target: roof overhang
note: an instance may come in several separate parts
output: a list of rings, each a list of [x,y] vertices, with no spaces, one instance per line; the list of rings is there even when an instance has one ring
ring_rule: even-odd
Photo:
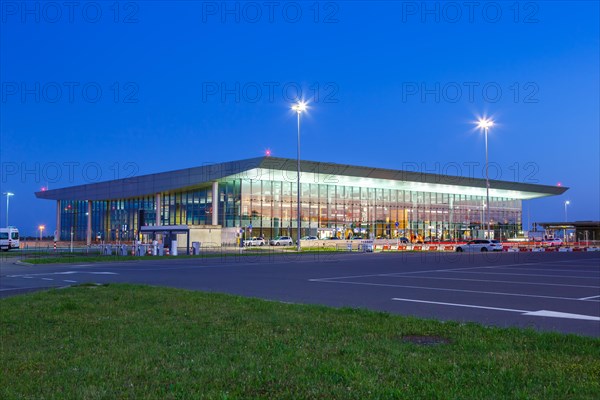
[[[209,165],[155,174],[37,192],[36,196],[43,199],[62,200],[105,200],[137,197],[201,187],[217,181],[233,177],[240,179],[255,180],[280,180],[297,182],[297,160],[291,159],[268,157],[260,157],[251,159]],[[301,161],[302,182],[405,190],[485,196],[486,190],[486,179],[376,168],[310,161]],[[490,196],[524,200],[562,194],[569,188],[562,187],[494,180],[490,180]]]

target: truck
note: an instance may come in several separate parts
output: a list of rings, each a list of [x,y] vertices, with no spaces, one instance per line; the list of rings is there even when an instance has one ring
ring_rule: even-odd
[[[19,232],[17,228],[13,227],[9,227],[5,228],[0,228],[0,250],[8,251],[12,249],[18,249],[20,245]]]

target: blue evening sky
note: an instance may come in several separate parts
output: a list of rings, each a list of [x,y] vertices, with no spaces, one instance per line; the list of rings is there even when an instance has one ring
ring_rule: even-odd
[[[480,2],[408,2],[378,1],[291,2],[109,1],[75,3],[3,1],[0,37],[1,109],[1,191],[12,191],[8,221],[30,235],[41,222],[54,229],[55,203],[36,199],[33,193],[45,185],[51,188],[261,156],[269,148],[274,156],[296,158],[296,119],[289,107],[299,87],[311,108],[302,121],[302,159],[463,175],[483,176],[484,139],[471,122],[480,114],[492,115],[497,123],[488,136],[492,178],[570,187],[566,195],[524,202],[524,225],[536,221],[561,221],[565,219],[564,201],[569,199],[568,220],[600,220],[599,31],[600,15],[598,1]],[[0,203],[0,226],[6,222],[5,196]]]

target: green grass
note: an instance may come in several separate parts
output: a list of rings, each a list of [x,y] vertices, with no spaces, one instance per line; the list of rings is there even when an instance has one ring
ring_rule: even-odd
[[[291,256],[298,253],[294,250],[280,249],[269,249],[250,248],[242,250],[244,252],[228,251],[204,253],[200,255],[188,255],[182,254],[175,257],[167,256],[157,257],[159,256],[104,256],[96,254],[86,255],[65,253],[57,255],[51,254],[35,255],[23,256],[21,261],[32,264],[80,263],[107,262],[116,262],[148,260],[168,260],[192,258],[224,258],[247,257],[263,257],[283,255]],[[301,250],[302,254],[331,254],[338,253],[337,249],[327,248],[309,248]]]
[[[0,399],[38,399],[43,398],[94,399],[133,398],[170,399],[206,398],[211,399],[285,398],[356,399],[597,399],[600,392],[600,339],[537,332],[530,330],[487,328],[474,324],[444,323],[353,309],[335,309],[319,306],[293,305],[225,295],[131,285],[83,286],[0,299],[1,352]],[[423,346],[403,341],[405,335],[432,335],[448,339],[451,343]]]

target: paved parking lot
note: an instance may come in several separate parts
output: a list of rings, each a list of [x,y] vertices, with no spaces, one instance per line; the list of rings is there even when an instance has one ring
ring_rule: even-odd
[[[396,253],[390,254],[290,255],[193,259],[151,259],[147,261],[67,265],[27,266],[4,262],[0,268],[0,296],[4,297],[42,288],[60,287],[87,282],[105,283],[122,282],[169,286],[187,289],[221,292],[281,301],[366,308],[399,314],[446,320],[479,322],[487,325],[529,327],[542,330],[581,334],[600,337],[600,256],[596,253],[450,253]]]

